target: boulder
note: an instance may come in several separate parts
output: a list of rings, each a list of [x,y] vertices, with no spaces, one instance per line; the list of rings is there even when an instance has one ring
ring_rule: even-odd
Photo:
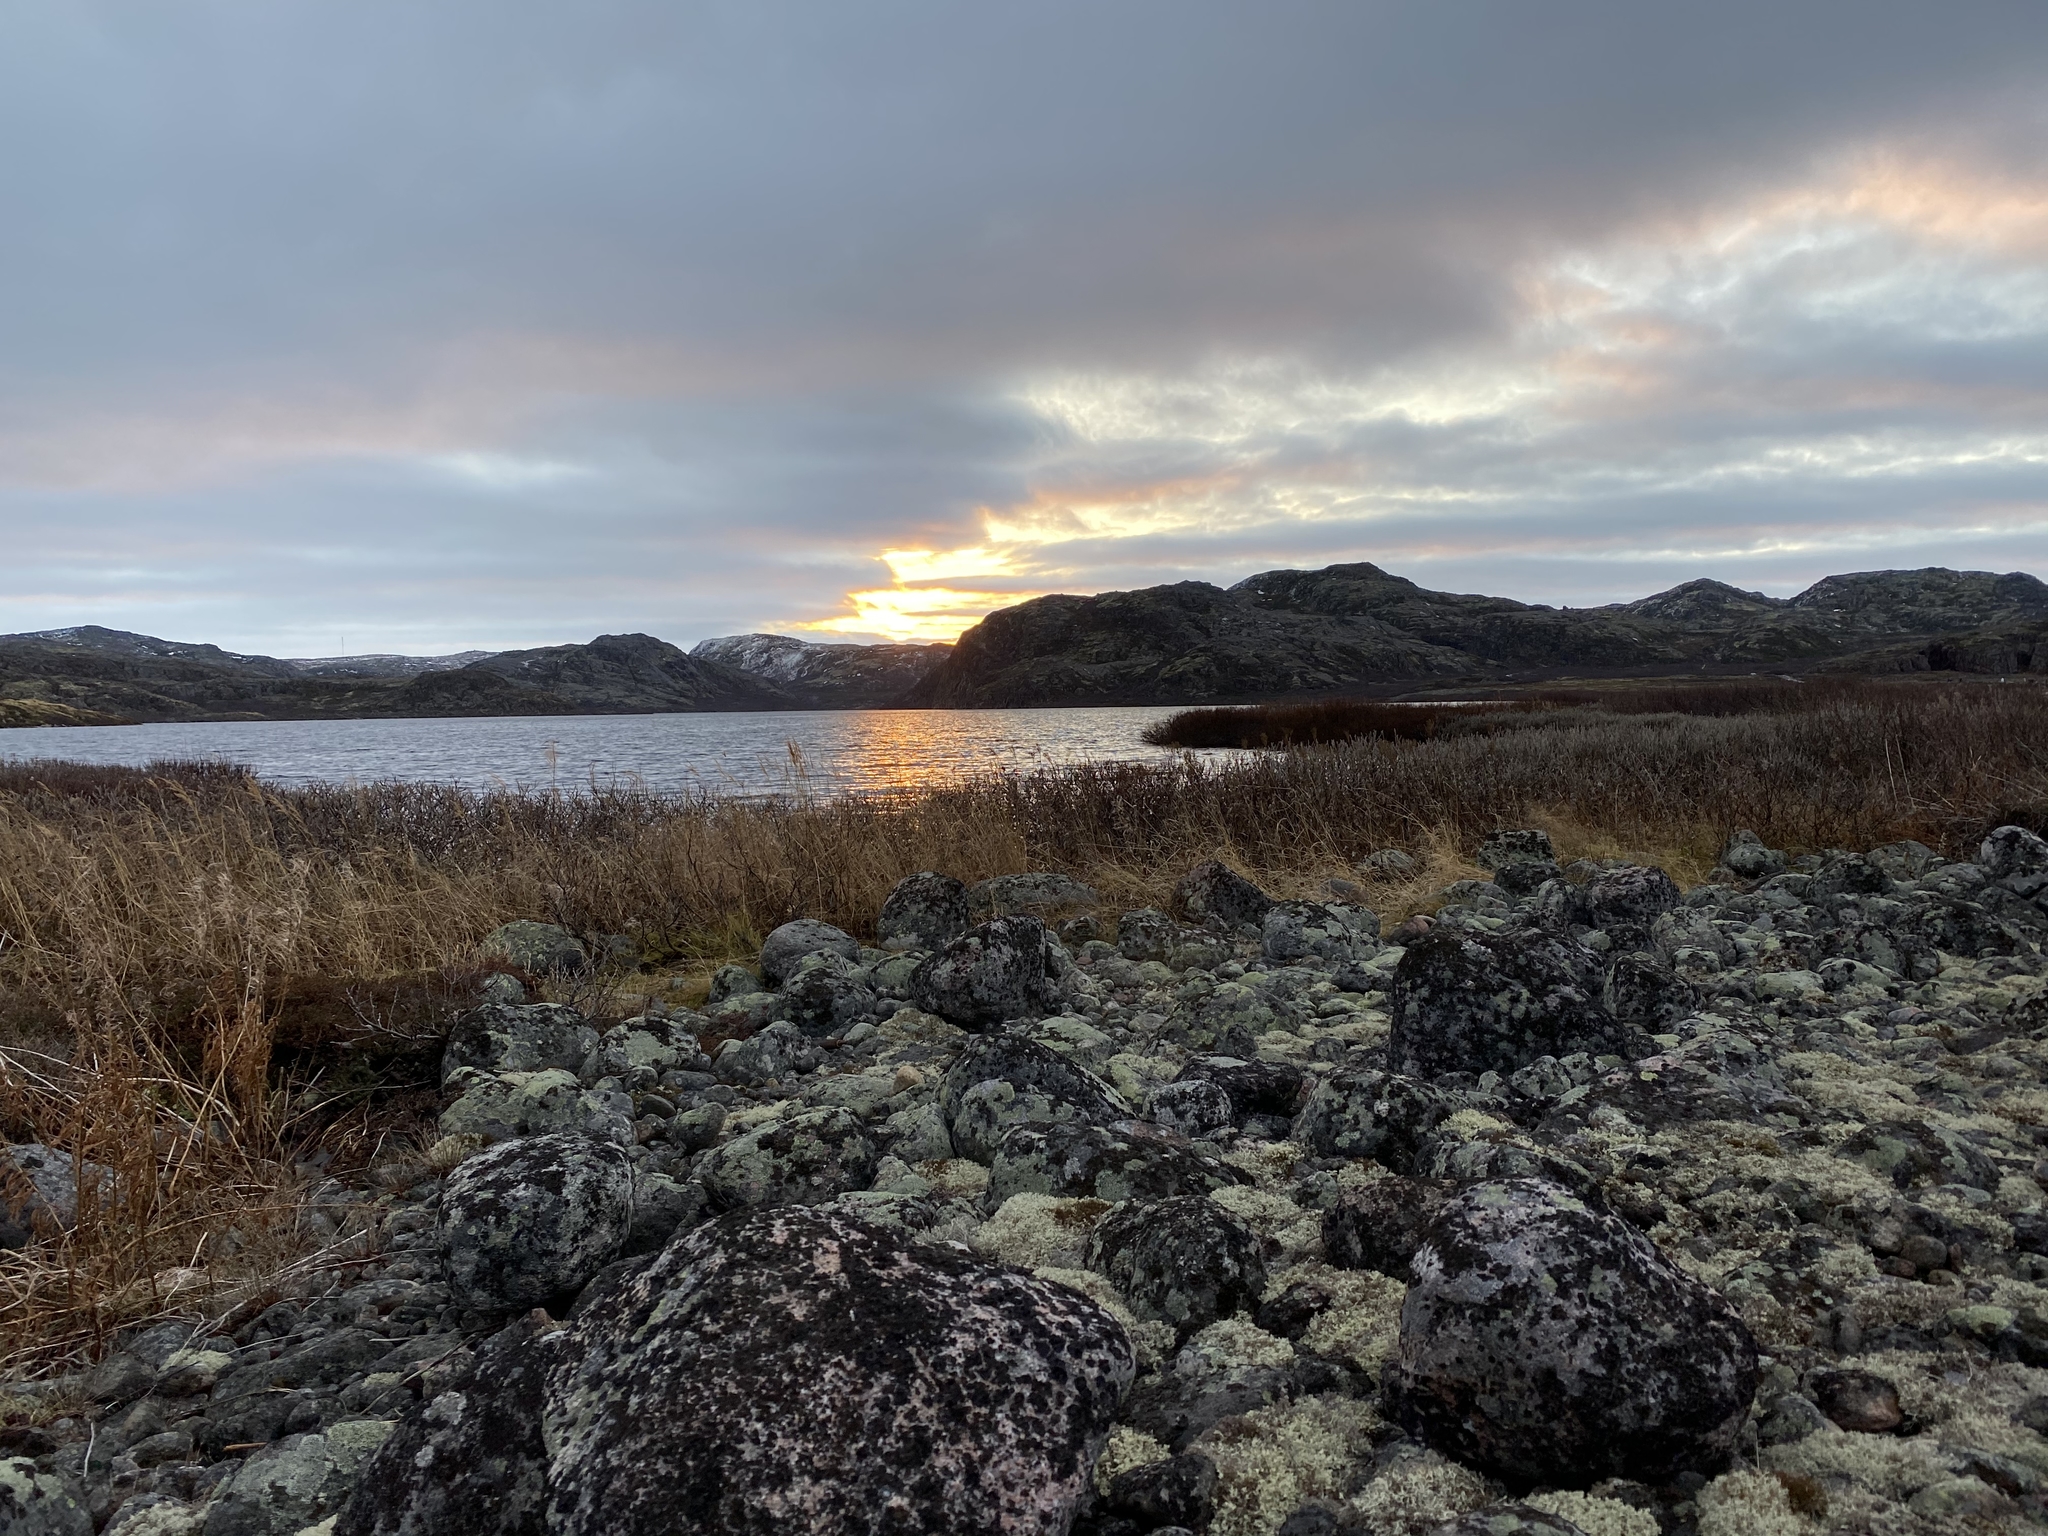
[[[622,1147],[569,1132],[501,1143],[466,1160],[451,1173],[443,1190],[435,1238],[451,1293],[464,1305],[487,1311],[536,1306],[578,1289],[622,1249],[632,1226],[632,1169]]]
[[[1206,1196],[1194,1195],[1117,1206],[1093,1229],[1086,1252],[1086,1265],[1107,1277],[1138,1317],[1172,1326],[1179,1344],[1212,1322],[1256,1307],[1266,1285],[1266,1270],[1257,1233]]]
[[[41,1471],[34,1460],[23,1455],[0,1459],[0,1530],[11,1536],[93,1536],[94,1522],[78,1492],[55,1473]]]
[[[1169,909],[1173,916],[1187,922],[1228,933],[1247,929],[1257,931],[1274,902],[1259,887],[1218,860],[1209,860],[1188,873],[1175,885]]]
[[[1039,919],[1029,916],[1008,916],[978,926],[920,961],[907,982],[910,999],[917,1007],[967,1029],[989,1029],[1012,1019],[1042,1017],[1057,1006],[1061,965],[1057,942]]]
[[[713,1202],[723,1209],[788,1203],[813,1204],[849,1191],[869,1188],[881,1155],[860,1121],[843,1108],[805,1110],[770,1122],[732,1140],[708,1154],[696,1173]]]
[[[459,1096],[438,1118],[442,1135],[478,1135],[491,1142],[568,1130],[630,1146],[635,1140],[630,1100],[626,1095],[583,1089],[574,1074],[562,1069],[489,1075],[464,1067],[452,1074],[444,1086]]]
[[[1332,1073],[1319,1081],[1296,1123],[1293,1136],[1320,1157],[1370,1158],[1397,1174],[1412,1171],[1429,1135],[1442,1120],[1463,1106],[1460,1097],[1417,1078],[1370,1068],[1348,1068]]]
[[[1093,887],[1060,873],[1040,871],[999,876],[981,881],[966,889],[965,896],[971,914],[978,918],[998,917],[1027,913],[1043,915],[1079,907],[1095,907],[1101,899]]]
[[[1650,1034],[1664,1032],[1694,1012],[1699,1000],[1698,989],[1666,965],[1641,952],[1632,952],[1619,956],[1608,970],[1600,994],[1603,1008],[1612,1018]]]
[[[1343,1193],[1324,1217],[1321,1230],[1326,1261],[1335,1268],[1377,1272],[1405,1282],[1411,1278],[1411,1262],[1425,1241],[1428,1229],[1460,1187],[1455,1180],[1394,1175]]]
[[[1013,1195],[1024,1193],[1097,1198],[1113,1203],[1129,1200],[1157,1200],[1251,1183],[1249,1176],[1201,1150],[1185,1138],[1145,1123],[1125,1120],[1105,1126],[1067,1124],[1040,1129],[1020,1127],[1007,1132],[993,1156],[984,1204],[992,1212]]]
[[[1191,1531],[1207,1530],[1215,1511],[1220,1474],[1214,1460],[1197,1450],[1163,1460],[1133,1468],[1114,1478],[1103,1499],[1103,1506],[1115,1515],[1138,1522],[1143,1529],[1157,1532],[1177,1527]]]
[[[1739,830],[1731,835],[1721,854],[1721,865],[1742,880],[1760,880],[1784,873],[1788,864],[1784,852],[1766,847],[1755,832],[1747,830]]]
[[[554,1536],[613,1536],[620,1532],[802,1531],[813,1536],[889,1531],[897,1536],[988,1530],[1057,1536],[1071,1527],[1135,1361],[1129,1339],[1110,1315],[1075,1292],[943,1246],[920,1246],[845,1213],[784,1207],[732,1215],[692,1232],[590,1310],[576,1325],[575,1355],[550,1373],[544,1431],[552,1451],[547,1528]]]
[[[1569,890],[1570,918],[1573,923],[1607,932],[1618,949],[1633,949],[1644,945],[1658,916],[1680,906],[1683,894],[1665,871],[1651,866],[1623,865],[1598,871],[1582,884]]]
[[[1181,1069],[1177,1081],[1208,1081],[1223,1089],[1231,1100],[1234,1122],[1241,1125],[1252,1115],[1292,1120],[1301,1108],[1300,1098],[1307,1077],[1302,1068],[1291,1064],[1215,1055],[1196,1058]]]
[[[1164,961],[1180,941],[1180,928],[1173,918],[1154,908],[1146,907],[1126,912],[1118,919],[1116,948],[1123,958],[1134,962]]]
[[[1440,926],[1408,946],[1393,974],[1389,1060],[1397,1071],[1430,1078],[1445,1072],[1513,1072],[1544,1056],[1627,1051],[1630,1032],[1608,1015],[1597,1000],[1600,979],[1595,955],[1570,940],[1536,930],[1516,930],[1493,934],[1452,931]]]
[[[69,1231],[78,1221],[81,1186],[89,1200],[108,1200],[114,1192],[113,1170],[89,1160],[80,1165],[69,1152],[39,1142],[0,1145],[0,1249],[20,1249],[42,1231]]]
[[[743,1039],[726,1042],[714,1059],[713,1074],[723,1083],[753,1085],[785,1080],[811,1071],[821,1059],[821,1050],[795,1024],[780,1020]]]
[[[581,976],[591,969],[591,956],[582,941],[566,929],[554,924],[522,920],[505,924],[488,935],[479,945],[479,951],[486,959],[500,959],[532,975],[567,977]]]
[[[544,1520],[546,1454],[540,1435],[546,1373],[567,1340],[564,1332],[531,1313],[489,1337],[441,1389],[412,1408],[372,1456],[334,1527],[333,1536],[547,1536]]]
[[[293,1435],[251,1454],[207,1508],[203,1536],[298,1536],[305,1528],[338,1513],[351,1497],[362,1468],[396,1426],[389,1420],[354,1420],[336,1424],[323,1434]]]
[[[1378,952],[1379,917],[1366,908],[1302,901],[1276,902],[1262,918],[1262,952],[1266,960],[1277,965],[1310,964],[1339,965],[1370,958]]]
[[[759,970],[762,981],[772,988],[780,988],[805,957],[820,953],[835,954],[850,962],[859,959],[859,942],[837,927],[816,919],[800,918],[775,928],[765,940],[759,958]]]
[[[877,922],[878,938],[884,947],[934,950],[965,933],[969,925],[969,910],[965,885],[956,878],[935,872],[921,872],[899,880],[885,900]]]
[[[1475,861],[1484,869],[1495,872],[1520,864],[1556,865],[1556,854],[1548,833],[1535,829],[1497,831],[1487,834],[1480,844]]]
[[[2006,825],[1993,830],[1982,842],[1976,854],[1976,862],[1993,880],[2048,873],[2048,841],[2028,829],[2015,825]]]
[[[488,1004],[461,1015],[453,1024],[441,1061],[440,1075],[443,1085],[462,1067],[486,1073],[540,1071],[554,1068],[576,1073],[599,1042],[599,1034],[585,1017],[570,1007],[554,1004],[512,1005]]]
[[[876,993],[863,972],[839,953],[824,951],[803,957],[789,974],[780,991],[781,1015],[808,1037],[822,1038],[840,1035],[863,1016],[872,1013],[876,1005]]]
[[[1562,878],[1562,870],[1554,862],[1522,861],[1509,864],[1495,872],[1494,884],[1509,897],[1520,898],[1532,895],[1548,882]]]
[[[1201,1137],[1232,1126],[1238,1117],[1228,1092],[1215,1082],[1199,1079],[1181,1079],[1155,1087],[1147,1098],[1147,1118],[1164,1128],[1189,1137]]]
[[[990,1162],[1004,1136],[1015,1127],[1072,1124],[1104,1125],[1130,1117],[1130,1107],[1108,1084],[1056,1051],[1020,1036],[994,1035],[971,1038],[945,1074],[939,1101],[956,1154],[984,1163]]]
[[[1382,1375],[1388,1409],[1410,1432],[1446,1455],[1514,1483],[1580,1488],[1611,1476],[1664,1485],[1686,1471],[1711,1475],[1725,1465],[1759,1382],[1756,1346],[1740,1318],[1717,1294],[1670,1263],[1635,1229],[1541,1180],[1514,1180],[1474,1185],[1448,1203],[1412,1261],[1413,1276],[1402,1311],[1398,1353]]]

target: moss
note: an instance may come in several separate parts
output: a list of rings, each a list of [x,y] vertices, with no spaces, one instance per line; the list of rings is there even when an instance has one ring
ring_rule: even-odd
[[[1251,1176],[1257,1188],[1284,1192],[1294,1181],[1299,1163],[1307,1154],[1305,1147],[1293,1141],[1255,1142],[1233,1148],[1222,1155],[1222,1161]]]
[[[1321,1219],[1318,1213],[1305,1210],[1284,1195],[1273,1191],[1241,1186],[1231,1186],[1209,1192],[1211,1200],[1249,1225],[1267,1246],[1267,1255],[1283,1266],[1321,1258]]]
[[[1313,1264],[1288,1273],[1268,1287],[1269,1297],[1297,1279],[1310,1279],[1333,1294],[1333,1303],[1313,1320],[1302,1341],[1317,1354],[1351,1361],[1374,1374],[1398,1344],[1400,1310],[1407,1289],[1403,1282],[1371,1271],[1344,1271]]]
[[[1698,1495],[1699,1536],[1801,1536],[1812,1528],[1792,1509],[1790,1494],[1784,1482],[1770,1473],[1738,1470],[1715,1479]]]
[[[1951,1475],[1947,1459],[1929,1435],[1906,1439],[1847,1432],[1828,1426],[1793,1444],[1765,1448],[1760,1457],[1767,1470],[1814,1476],[1831,1490],[1839,1487],[1896,1502]]]
[[[1600,1498],[1576,1491],[1561,1491],[1529,1497],[1521,1502],[1572,1523],[1588,1536],[1659,1536],[1660,1528],[1655,1516],[1616,1500]]]
[[[1216,1462],[1220,1479],[1210,1536],[1272,1536],[1290,1513],[1310,1499],[1341,1500],[1354,1477],[1372,1455],[1372,1433],[1383,1425],[1371,1406],[1347,1399],[1326,1397],[1255,1411],[1219,1422],[1195,1443]]]
[[[1172,1453],[1168,1447],[1141,1431],[1126,1425],[1116,1425],[1110,1431],[1105,1446],[1094,1471],[1094,1484],[1098,1493],[1106,1493],[1111,1483],[1124,1472],[1170,1459]]]
[[[1208,1325],[1194,1336],[1185,1347],[1198,1355],[1211,1367],[1219,1370],[1235,1366],[1288,1366],[1294,1363],[1296,1355],[1292,1344],[1287,1340],[1266,1332],[1246,1319],[1228,1318]]]
[[[1084,1249],[1095,1226],[1111,1208],[1109,1202],[1090,1198],[1066,1198],[1034,1193],[1013,1194],[979,1229],[971,1245],[984,1256],[1031,1270],[1046,1267],[1081,1269]]]
[[[1394,1465],[1373,1479],[1352,1501],[1352,1509],[1363,1517],[1374,1536],[1422,1536],[1438,1525],[1497,1501],[1504,1492],[1497,1484],[1465,1466],[1432,1453]]]

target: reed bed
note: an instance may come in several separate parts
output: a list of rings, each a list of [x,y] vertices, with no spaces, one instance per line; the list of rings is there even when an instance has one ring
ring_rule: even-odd
[[[1368,890],[1390,918],[1426,901],[1489,829],[1544,825],[1567,852],[1643,856],[1696,879],[1738,826],[1795,851],[1871,846],[1909,836],[1959,854],[1999,821],[2041,823],[2048,803],[2048,689],[1984,687],[1863,689],[1807,694],[1800,710],[1625,714],[1568,701],[1411,741],[1382,735],[1217,763],[1122,764],[983,778],[904,796],[735,799],[611,789],[525,795],[395,783],[285,791],[218,764],[114,770],[41,763],[0,768],[0,1136],[61,1146],[114,1170],[106,1190],[83,1181],[77,1229],[0,1258],[0,1349],[16,1368],[52,1369],[92,1357],[112,1328],[157,1311],[253,1307],[311,1266],[353,1262],[300,1217],[302,1194],[327,1161],[372,1163],[430,1134],[432,1048],[447,1016],[474,987],[477,939],[505,920],[539,917],[590,935],[630,935],[647,970],[671,976],[750,954],[769,928],[803,914],[865,934],[894,881],[924,868],[972,879],[1031,868],[1057,869],[1095,884],[1112,908],[1163,903],[1177,874],[1203,858],[1222,856],[1281,894],[1313,894],[1383,846],[1423,855],[1421,877]]]

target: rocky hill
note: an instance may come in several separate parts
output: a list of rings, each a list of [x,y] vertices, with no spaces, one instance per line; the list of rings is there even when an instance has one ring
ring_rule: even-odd
[[[1241,700],[1339,690],[1397,689],[1435,681],[1496,682],[1563,674],[1644,673],[1822,667],[1877,671],[1943,670],[2025,672],[2048,663],[2038,642],[2048,626],[2048,585],[2032,576],[1932,569],[1835,575],[1786,600],[1700,579],[1635,602],[1584,609],[1554,608],[1481,595],[1443,593],[1362,563],[1261,573],[1225,589],[1197,581],[1089,597],[1052,596],[997,612],[963,635],[951,654],[911,691],[906,701],[927,706],[1014,706],[1074,703],[1168,703]]]
[[[772,683],[807,707],[838,708],[878,707],[895,703],[952,651],[948,644],[884,644],[818,643],[776,634],[752,633],[704,640],[689,651],[694,659],[719,663]]]

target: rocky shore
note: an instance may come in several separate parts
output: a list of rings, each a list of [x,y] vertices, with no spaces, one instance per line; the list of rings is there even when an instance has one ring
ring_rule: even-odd
[[[1494,878],[1447,887],[1439,912],[1386,931],[1348,881],[1321,902],[1275,901],[1219,863],[1189,872],[1168,911],[1099,912],[1092,891],[1057,875],[905,880],[878,915],[879,948],[815,920],[778,928],[752,969],[726,966],[701,1009],[659,1008],[604,1028],[515,984],[453,1021],[442,1061],[441,1139],[424,1157],[321,1186],[308,1213],[343,1255],[297,1292],[244,1315],[134,1330],[89,1375],[0,1385],[0,1529],[12,1536],[576,1536],[696,1532],[1687,1536],[2031,1531],[2048,1521],[2048,989],[2048,843],[2004,827],[1961,863],[1913,843],[1794,860],[1738,834],[1713,879],[1686,892],[1656,868],[1556,858],[1541,832],[1496,833],[1477,853]],[[76,1175],[60,1152],[0,1150],[39,1193],[4,1212],[20,1242],[63,1222]],[[523,924],[496,937],[533,969],[586,963],[570,935]]]

